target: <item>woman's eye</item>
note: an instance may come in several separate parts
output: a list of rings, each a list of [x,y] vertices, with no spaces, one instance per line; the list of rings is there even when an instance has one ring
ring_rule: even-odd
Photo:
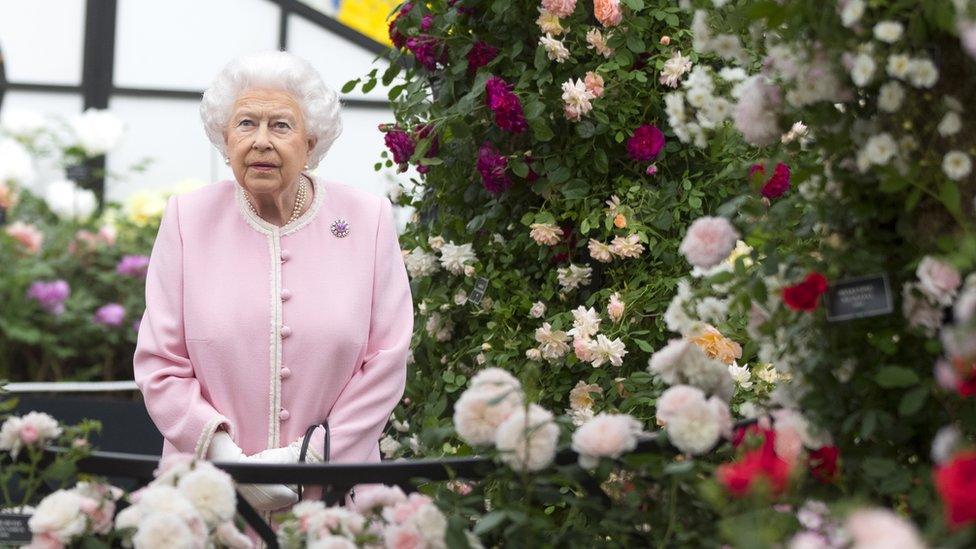
[[[251,121],[248,119],[244,119],[239,122],[239,125],[251,124]]]
[[[285,122],[277,122],[275,125],[278,127],[284,128],[286,129],[291,127]]]

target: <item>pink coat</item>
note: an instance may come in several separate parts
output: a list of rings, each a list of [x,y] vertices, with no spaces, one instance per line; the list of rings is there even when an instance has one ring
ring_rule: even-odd
[[[285,445],[303,436],[308,425],[328,419],[331,427],[331,462],[379,462],[378,443],[392,411],[403,394],[413,321],[411,294],[388,199],[314,177],[314,200],[306,214],[280,229],[258,217],[248,207],[240,185],[229,179],[169,199],[151,255],[146,284],[146,309],[141,322],[134,359],[134,375],[152,419],[164,437],[163,456],[178,451],[205,456],[217,426],[223,425],[247,455]],[[331,230],[333,222],[341,218],[348,222],[348,234]],[[313,448],[323,448],[320,435],[312,440]]]

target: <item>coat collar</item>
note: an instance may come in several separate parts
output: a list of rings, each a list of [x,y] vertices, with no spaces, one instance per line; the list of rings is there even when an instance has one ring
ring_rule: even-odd
[[[231,180],[235,190],[236,199],[239,211],[244,220],[254,229],[264,234],[278,233],[282,236],[298,231],[312,221],[317,215],[326,194],[325,186],[320,178],[307,172],[301,172],[312,182],[313,192],[313,199],[310,208],[303,214],[292,222],[280,227],[266,221],[255,214],[249,207],[241,184],[235,180]]]

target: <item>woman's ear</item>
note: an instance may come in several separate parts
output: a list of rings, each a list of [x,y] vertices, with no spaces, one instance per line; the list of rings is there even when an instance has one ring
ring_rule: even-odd
[[[308,146],[308,150],[310,153],[314,149],[316,145],[318,140],[316,136],[310,136],[307,140]]]

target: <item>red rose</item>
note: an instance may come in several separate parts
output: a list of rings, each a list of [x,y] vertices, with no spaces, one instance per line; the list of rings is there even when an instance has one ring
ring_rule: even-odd
[[[796,311],[812,311],[816,309],[821,295],[827,291],[827,281],[825,277],[819,273],[814,272],[807,275],[803,282],[792,286],[786,287],[783,291],[783,299],[787,306]]]
[[[762,436],[763,431],[755,422],[744,427],[739,427],[735,429],[731,442],[734,448],[738,448],[748,437],[757,437]]]
[[[750,493],[757,484],[765,482],[774,494],[780,494],[786,489],[790,471],[789,464],[775,453],[775,431],[764,431],[764,440],[761,447],[747,452],[736,462],[719,466],[717,473],[718,479],[730,494],[736,497],[741,497]]]
[[[959,380],[956,389],[960,397],[971,397],[976,396],[976,360],[968,365],[966,360],[961,358],[955,358],[952,363],[959,374],[958,378]]]
[[[809,466],[812,475],[823,483],[832,483],[838,479],[838,473],[839,449],[835,446],[824,446],[816,450],[809,452]]]
[[[976,521],[976,450],[970,450],[959,453],[947,464],[935,470],[934,474],[936,487],[944,504],[945,516],[950,526],[955,528]]]
[[[643,124],[636,129],[633,134],[627,141],[626,146],[629,156],[634,160],[640,162],[649,162],[658,156],[665,144],[665,136],[661,130],[654,125]]]
[[[780,197],[788,191],[790,187],[790,169],[785,163],[777,163],[774,169],[774,173],[770,179],[766,181],[760,191],[763,196],[770,199],[775,199]],[[758,172],[765,176],[765,167],[761,164],[757,163],[752,166],[749,172],[750,176]]]

